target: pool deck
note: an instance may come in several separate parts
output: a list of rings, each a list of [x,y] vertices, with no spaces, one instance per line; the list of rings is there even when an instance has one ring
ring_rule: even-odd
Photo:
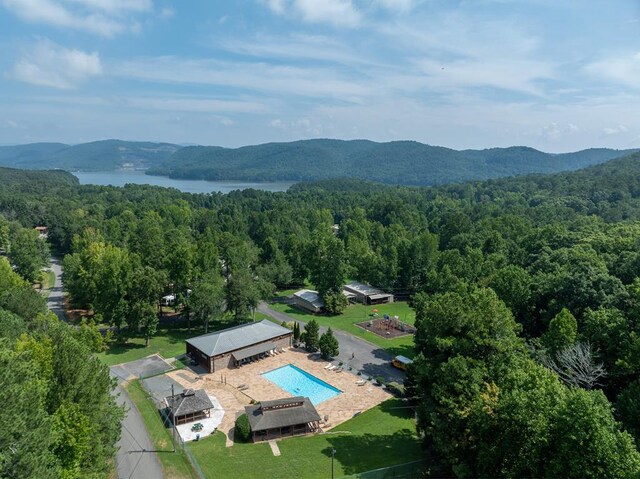
[[[323,368],[329,363],[320,359],[318,355],[311,355],[301,350],[292,349],[271,357],[233,369],[226,369],[216,373],[199,375],[188,368],[166,374],[186,388],[203,388],[210,394],[217,398],[226,413],[217,429],[227,434],[227,447],[232,445],[231,433],[237,416],[244,412],[244,406],[250,404],[251,400],[262,401],[293,396],[260,375],[264,373],[291,363],[342,391],[339,395],[327,400],[315,407],[322,418],[328,417],[327,421],[321,425],[322,430],[326,431],[344,422],[359,413],[369,409],[392,397],[388,392],[366,380],[365,385],[358,385],[362,378],[348,371],[334,372]]]

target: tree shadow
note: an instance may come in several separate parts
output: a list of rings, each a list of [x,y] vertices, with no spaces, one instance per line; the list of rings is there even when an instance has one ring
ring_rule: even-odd
[[[408,429],[404,429],[389,435],[372,435],[374,434],[332,436],[326,439],[332,445],[320,451],[330,459],[332,455],[332,450],[335,449],[334,460],[340,463],[345,475],[350,475],[374,469],[385,467],[390,464],[407,462],[423,458],[420,452],[420,445],[415,436],[414,432]]]
[[[380,410],[395,417],[408,418],[414,418],[414,410],[407,401],[399,399],[392,399],[383,402],[379,406]]]

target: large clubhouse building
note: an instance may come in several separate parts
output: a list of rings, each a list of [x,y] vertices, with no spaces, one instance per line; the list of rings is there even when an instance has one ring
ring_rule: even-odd
[[[186,350],[188,354],[210,373],[236,366],[244,362],[268,353],[272,351],[292,347],[293,331],[265,319],[261,321],[245,324],[196,337],[186,340]]]

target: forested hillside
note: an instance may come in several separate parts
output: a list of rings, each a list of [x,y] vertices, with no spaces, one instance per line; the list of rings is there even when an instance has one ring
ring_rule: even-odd
[[[271,143],[232,149],[213,146],[198,146],[182,147],[167,143],[133,142],[110,140],[74,145],[47,143],[0,147],[0,166],[35,169],[62,169],[72,171],[109,171],[124,168],[148,169],[148,174],[190,179],[259,181],[314,181],[326,179],[355,178],[389,184],[414,185],[436,185],[465,181],[574,170],[630,154],[634,150],[591,149],[565,154],[549,154],[526,147],[517,147],[459,151],[408,141],[381,143],[363,140],[348,141],[320,139],[281,143]]]
[[[223,314],[238,322],[250,320],[252,308],[276,289],[311,283],[331,303],[348,277],[411,296],[416,313],[415,359],[407,385],[417,413],[417,424],[435,477],[636,477],[640,471],[638,402],[640,387],[640,153],[576,172],[505,179],[427,188],[393,186],[350,180],[332,180],[296,185],[285,193],[241,190],[228,194],[189,195],[172,189],[133,185],[122,188],[82,186],[52,178],[51,183],[18,178],[21,174],[0,169],[0,207],[1,222],[20,222],[24,227],[47,224],[52,248],[64,256],[65,282],[72,304],[91,309],[99,320],[117,327],[121,335],[153,336],[157,322],[156,310],[160,296],[172,291],[189,311],[192,322],[219,321]]]
[[[48,261],[48,248],[35,231],[0,217],[0,385],[0,400],[3,406],[0,412],[0,478],[104,478],[110,474],[116,449],[115,445],[120,436],[120,425],[124,412],[116,403],[112,393],[114,386],[108,370],[93,354],[101,349],[102,337],[94,327],[84,324],[76,329],[61,323],[53,313],[47,311],[45,298],[30,285]],[[52,185],[58,179],[53,174]]]
[[[391,184],[414,185],[431,185],[536,173],[549,173],[576,169],[603,162],[633,152],[603,149],[593,149],[567,154],[548,154],[526,147],[495,148],[484,150],[470,150],[458,151],[446,148],[427,145],[412,141],[399,141],[383,143],[361,140],[348,141],[320,139],[281,143],[271,143],[234,149],[198,146],[183,148],[172,155],[163,165],[149,170],[147,174],[164,175],[176,178],[216,180],[273,181],[310,181],[333,178],[357,178]]]
[[[0,166],[35,169],[54,169],[93,171],[104,171],[115,170],[126,166],[130,168],[147,168],[158,165],[170,157],[170,155],[181,147],[166,143],[138,142],[132,142],[117,140],[105,140],[75,145],[68,145],[56,143],[41,143],[12,146],[0,146]]]

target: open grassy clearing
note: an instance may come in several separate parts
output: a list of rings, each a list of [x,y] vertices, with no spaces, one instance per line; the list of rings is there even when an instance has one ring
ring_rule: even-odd
[[[354,324],[369,319],[373,309],[377,309],[379,317],[385,314],[392,316],[397,315],[401,321],[413,325],[415,321],[415,313],[406,302],[395,302],[393,303],[371,306],[356,304],[348,306],[343,314],[336,316],[325,316],[308,313],[289,305],[278,303],[270,304],[271,308],[305,322],[314,319],[321,325],[341,330],[362,338],[386,350],[392,355],[403,355],[411,358],[415,355],[412,335],[394,339],[387,339],[357,326]]]
[[[424,457],[415,430],[412,410],[405,407],[405,403],[396,399],[392,399],[334,428],[330,433],[312,436],[286,439],[277,442],[282,456],[274,457],[268,443],[250,444],[236,444],[230,448],[226,448],[224,435],[219,432],[200,441],[189,443],[189,448],[207,477],[243,478],[282,477],[327,478],[331,473],[331,449],[335,449],[335,477],[342,476],[417,460]]]
[[[110,343],[107,351],[98,354],[99,359],[109,366],[123,363],[143,358],[150,355],[157,353],[166,358],[174,357],[185,353],[186,349],[185,342],[186,339],[203,333],[205,330],[198,328],[192,328],[190,332],[185,328],[166,328],[157,330],[156,335],[151,338],[148,347],[145,347],[145,339],[142,337],[128,337],[124,343],[117,340]]]
[[[140,382],[136,380],[129,383],[126,387],[126,389],[132,401],[140,413],[153,443],[164,472],[164,477],[174,479],[197,479],[197,475],[193,469],[185,453],[178,446],[176,453],[172,452],[172,441],[171,430],[165,427],[162,421],[154,403],[148,398],[147,394],[141,387]]]

